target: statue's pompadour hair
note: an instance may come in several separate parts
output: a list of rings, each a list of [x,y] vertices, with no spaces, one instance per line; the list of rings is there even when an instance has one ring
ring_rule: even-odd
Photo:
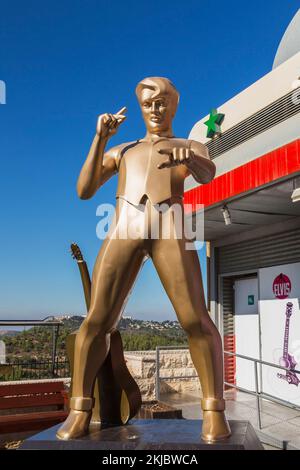
[[[179,94],[174,85],[169,79],[162,77],[147,77],[139,82],[136,88],[136,94],[139,101],[140,101],[141,93],[144,88],[147,88],[152,90],[155,92],[153,97],[159,96],[161,94],[168,94],[178,105],[179,99]]]

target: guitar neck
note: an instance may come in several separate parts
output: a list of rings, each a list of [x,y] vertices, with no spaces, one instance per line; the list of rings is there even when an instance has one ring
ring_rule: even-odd
[[[286,321],[284,337],[284,346],[283,350],[284,358],[288,353],[288,348],[289,332],[289,328],[290,320],[287,316]]]
[[[83,287],[85,299],[87,310],[89,310],[91,297],[91,282],[89,273],[87,265],[85,261],[83,260],[82,260],[77,261],[77,262],[79,269]]]
[[[284,339],[283,356],[286,357],[287,357],[288,353],[288,348],[289,334],[290,318],[292,314],[292,310],[293,304],[290,302],[288,302],[286,306],[286,317],[285,328]]]

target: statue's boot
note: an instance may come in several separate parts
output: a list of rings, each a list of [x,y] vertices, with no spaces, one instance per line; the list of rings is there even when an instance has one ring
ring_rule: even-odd
[[[224,413],[225,405],[224,399],[220,399],[208,398],[208,399],[202,399],[203,418],[202,435],[202,439],[207,442],[214,442],[226,439],[231,435],[230,427]]]
[[[89,426],[92,414],[92,410],[94,403],[94,399],[90,398],[82,397],[72,397],[70,401],[70,412],[66,420],[58,430],[56,434],[57,438],[65,440],[76,439],[88,434]]]

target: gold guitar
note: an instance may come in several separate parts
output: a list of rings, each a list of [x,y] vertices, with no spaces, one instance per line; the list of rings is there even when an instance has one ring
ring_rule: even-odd
[[[142,403],[141,393],[137,384],[131,375],[126,365],[121,336],[119,331],[115,329],[111,334],[110,351],[99,371],[96,378],[94,393],[95,403],[93,410],[92,422],[101,422],[101,427],[106,427],[115,425],[126,424],[130,419],[136,415],[140,408]],[[77,262],[81,277],[87,310],[89,309],[91,293],[91,282],[88,268],[78,245],[72,242],[71,247],[72,256]],[[71,377],[73,374],[74,352],[75,341],[77,332],[76,330],[67,337],[67,352],[70,364],[71,372]],[[72,385],[71,383],[70,397],[72,393]]]

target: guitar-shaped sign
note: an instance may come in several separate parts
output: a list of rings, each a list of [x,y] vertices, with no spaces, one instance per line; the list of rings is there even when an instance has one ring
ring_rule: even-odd
[[[93,409],[92,422],[101,422],[101,427],[108,427],[114,425],[126,424],[140,409],[142,402],[141,394],[138,386],[128,370],[124,356],[121,336],[118,330],[115,329],[111,334],[110,349],[109,353],[99,371],[96,378],[94,393],[95,405]],[[72,242],[71,247],[72,257],[77,261],[82,281],[87,309],[89,309],[91,293],[91,282],[88,268],[78,245]],[[72,375],[74,359],[74,349],[77,330],[68,336],[67,341],[67,351]]]
[[[289,371],[286,371],[285,374],[277,373],[277,377],[281,379],[285,380],[290,384],[296,385],[297,387],[300,382],[299,379],[294,371],[296,367],[297,363],[295,359],[288,351],[289,336],[290,320],[292,314],[293,308],[293,303],[289,301],[286,305],[286,317],[284,337],[283,348],[283,354],[279,361],[279,365],[289,369]]]

